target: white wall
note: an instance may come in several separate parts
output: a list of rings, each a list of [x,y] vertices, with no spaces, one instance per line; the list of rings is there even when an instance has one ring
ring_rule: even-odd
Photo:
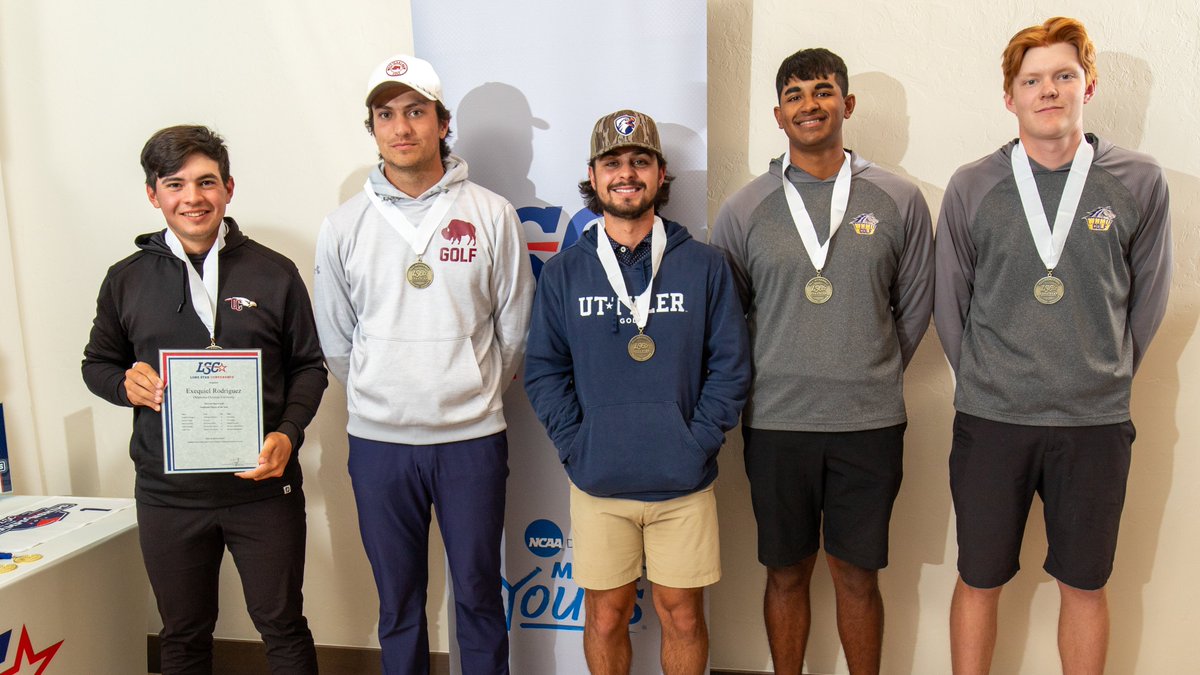
[[[376,151],[361,127],[364,74],[383,56],[412,47],[408,0],[211,2],[203,5],[0,0],[0,388],[21,491],[129,496],[133,477],[127,454],[130,414],[90,395],[77,370],[106,266],[132,252],[134,235],[162,227],[161,216],[145,202],[137,156],[144,139],[161,126],[192,121],[216,127],[229,140],[238,187],[230,211],[251,235],[293,258],[306,272],[321,216],[359,187]],[[918,182],[936,212],[945,183],[957,165],[981,156],[1015,135],[1015,122],[1002,106],[998,55],[1012,32],[1057,12],[1082,17],[1100,47],[1101,89],[1086,111],[1090,130],[1155,155],[1167,170],[1174,198],[1177,274],[1169,315],[1135,382],[1133,412],[1139,433],[1111,596],[1114,634],[1109,671],[1115,673],[1186,673],[1200,621],[1188,610],[1200,604],[1193,569],[1200,547],[1192,514],[1200,509],[1200,465],[1184,440],[1200,433],[1200,389],[1182,374],[1200,365],[1192,335],[1200,312],[1200,245],[1194,216],[1200,185],[1199,94],[1195,84],[1200,12],[1187,2],[1136,3],[1022,0],[1001,4],[865,0],[847,5],[760,0],[709,0],[709,213],[784,147],[771,115],[774,71],[782,57],[803,46],[827,46],[847,59],[860,106],[846,127],[851,147]],[[931,330],[906,376],[910,416],[906,476],[893,521],[892,565],[882,576],[888,613],[884,668],[891,673],[948,673],[947,611],[954,572],[955,547],[946,468],[951,416],[951,376]],[[373,646],[376,606],[373,584],[359,541],[345,461],[344,392],[333,383],[302,451],[309,505],[308,611],[318,643]],[[712,592],[712,666],[766,671],[768,659],[759,603],[764,574],[754,555],[754,524],[735,433],[723,456],[720,494],[725,578]],[[1004,597],[996,673],[1054,672],[1055,591],[1041,567],[1045,543],[1036,506],[1020,574]],[[847,672],[838,652],[829,585],[823,575],[817,586],[810,668],[818,672]],[[253,638],[231,565],[222,585],[221,637]],[[432,648],[446,651],[445,606],[439,596],[430,603]]]

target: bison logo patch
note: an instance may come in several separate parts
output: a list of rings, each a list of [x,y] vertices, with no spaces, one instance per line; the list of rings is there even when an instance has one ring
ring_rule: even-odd
[[[466,221],[456,219],[452,219],[447,226],[441,232],[443,238],[454,244],[462,244],[464,237],[468,239],[467,244],[472,245],[476,243],[476,231],[474,225]]]

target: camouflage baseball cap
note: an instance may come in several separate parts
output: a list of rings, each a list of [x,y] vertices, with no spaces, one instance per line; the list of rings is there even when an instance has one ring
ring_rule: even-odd
[[[591,141],[591,151],[589,162],[599,156],[620,148],[631,146],[641,147],[655,152],[661,160],[663,156],[658,131],[652,118],[642,113],[627,109],[623,109],[600,118],[595,125]]]

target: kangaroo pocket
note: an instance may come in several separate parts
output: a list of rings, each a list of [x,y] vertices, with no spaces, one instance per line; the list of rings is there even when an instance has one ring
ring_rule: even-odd
[[[582,423],[566,459],[567,469],[572,480],[580,489],[597,496],[610,496],[635,493],[689,491],[697,487],[706,474],[708,459],[686,426],[676,402],[636,402],[596,406],[585,409]]]
[[[358,417],[374,422],[397,426],[412,425],[451,425],[469,422],[486,417],[488,402],[483,394],[482,378],[470,337],[425,341],[382,338],[363,334],[352,351],[350,380],[347,393],[349,410]]]

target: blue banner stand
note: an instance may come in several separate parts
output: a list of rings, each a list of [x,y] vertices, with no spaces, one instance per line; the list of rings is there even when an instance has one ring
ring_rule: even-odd
[[[3,411],[3,404],[0,402],[0,493],[7,493],[12,492],[12,484],[10,470],[11,469],[6,438]]]

